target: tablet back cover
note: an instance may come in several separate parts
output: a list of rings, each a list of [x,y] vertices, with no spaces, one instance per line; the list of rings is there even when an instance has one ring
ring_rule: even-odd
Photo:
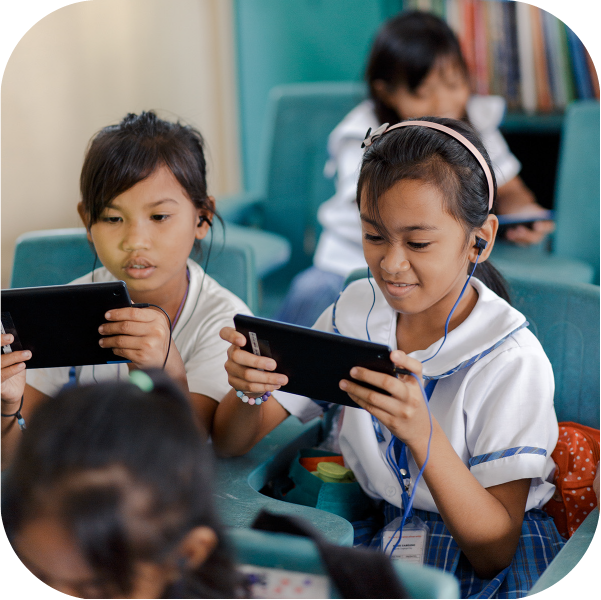
[[[27,368],[43,368],[124,362],[123,358],[114,354],[111,349],[101,348],[98,343],[101,336],[98,331],[99,326],[107,321],[103,316],[109,309],[129,307],[131,303],[125,282],[109,282],[2,290],[2,324],[6,332],[14,335],[15,341],[11,346],[11,350],[29,349],[32,353],[32,358],[25,362]]]

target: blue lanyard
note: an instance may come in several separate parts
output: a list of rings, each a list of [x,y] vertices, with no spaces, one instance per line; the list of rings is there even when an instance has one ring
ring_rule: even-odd
[[[407,519],[411,519],[412,515],[412,510],[411,506],[413,497],[417,483],[417,479],[410,499],[408,493],[410,478],[410,474],[407,455],[406,444],[393,435],[389,443],[386,453],[387,462],[391,467],[400,485],[403,504],[403,510],[408,511],[406,514]],[[426,396],[429,402],[438,381],[437,380],[430,380],[424,388]],[[380,423],[372,416],[372,421],[378,441],[384,441],[384,437],[381,430]]]

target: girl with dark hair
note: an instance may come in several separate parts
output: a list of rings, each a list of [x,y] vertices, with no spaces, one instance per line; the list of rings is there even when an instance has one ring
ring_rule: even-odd
[[[34,575],[58,591],[81,598],[233,598],[241,594],[240,581],[229,556],[213,503],[210,451],[195,423],[185,394],[161,372],[132,371],[129,380],[68,389],[41,407],[32,418],[13,465],[3,484],[3,519],[10,540],[18,556]]]
[[[81,198],[78,209],[97,259],[105,265],[72,282],[80,283],[124,280],[133,303],[148,303],[160,306],[170,316],[172,331],[164,314],[153,308],[127,308],[110,311],[100,329],[99,345],[112,349],[118,359],[130,359],[130,363],[78,367],[75,374],[78,384],[127,377],[128,369],[161,367],[168,353],[165,371],[190,393],[195,415],[208,432],[216,406],[230,389],[223,368],[227,347],[218,334],[221,328],[232,323],[234,314],[251,312],[245,304],[204,272],[200,265],[189,257],[194,246],[209,233],[215,213],[215,200],[208,195],[203,140],[199,132],[192,127],[159,119],[152,111],[139,114],[129,114],[117,125],[104,128],[92,139],[86,154],[80,178]],[[69,381],[69,368],[28,370],[25,382],[25,362],[30,355],[22,351],[2,355],[2,447],[3,467],[7,465],[20,436],[15,415],[19,408],[26,421],[40,403],[53,396]],[[2,344],[11,343],[12,336],[2,336]]]
[[[502,277],[486,262],[495,242],[498,220],[491,212],[496,195],[496,179],[489,156],[472,128],[462,121],[428,117],[378,129],[366,139],[357,192],[365,259],[369,276],[350,284],[316,322],[313,328],[389,345],[392,363],[414,374],[395,377],[356,367],[340,385],[361,408],[343,407],[339,443],[346,466],[351,468],[366,494],[379,505],[374,520],[356,525],[356,543],[387,547],[380,527],[390,525],[387,535],[398,529],[395,519],[430,528],[423,562],[453,572],[461,582],[462,597],[522,597],[564,544],[551,518],[540,509],[554,493],[552,452],[558,439],[558,426],[553,404],[554,381],[550,363],[523,315],[509,305]],[[310,399],[275,391],[288,382],[273,360],[243,351],[245,337],[229,327],[220,334],[231,344],[226,365],[231,385],[250,397],[270,391],[278,401],[255,406],[226,400],[217,409],[213,439],[216,450],[228,455],[244,452],[290,413],[306,421],[321,411]],[[369,383],[384,392],[367,389],[362,383]]]
[[[318,216],[322,231],[315,253],[313,266],[297,276],[276,318],[284,321],[310,326],[330,303],[334,301],[349,273],[366,266],[361,247],[361,226],[355,202],[357,180],[362,154],[360,144],[368,128],[375,129],[384,123],[393,124],[405,119],[432,116],[467,120],[477,130],[491,158],[498,184],[498,212],[502,214],[521,212],[538,215],[543,210],[519,177],[520,163],[510,151],[498,128],[504,116],[506,102],[500,96],[471,96],[468,72],[457,37],[443,19],[424,11],[402,12],[385,23],[378,32],[372,46],[365,75],[369,90],[369,98],[353,109],[330,134],[328,145],[330,159],[326,167],[326,175],[336,178],[336,194],[320,206]],[[507,236],[513,243],[528,244],[539,242],[555,226],[549,221],[538,221],[533,230],[520,226],[509,230]]]

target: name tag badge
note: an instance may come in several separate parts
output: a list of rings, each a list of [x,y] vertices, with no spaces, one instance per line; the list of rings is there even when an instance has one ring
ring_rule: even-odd
[[[381,547],[383,552],[395,560],[402,560],[409,563],[420,564],[424,563],[427,548],[429,533],[429,528],[418,516],[413,515],[412,519],[407,521],[403,527],[401,539],[399,540],[401,517],[398,517],[385,527],[382,533],[382,538]]]

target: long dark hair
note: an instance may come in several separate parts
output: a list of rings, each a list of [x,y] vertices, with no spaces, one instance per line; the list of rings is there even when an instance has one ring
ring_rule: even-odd
[[[365,202],[368,213],[378,232],[385,240],[390,238],[379,212],[377,199],[401,179],[415,179],[425,181],[437,187],[442,193],[445,203],[444,209],[463,226],[467,244],[471,233],[485,223],[489,213],[489,189],[484,171],[470,151],[461,143],[445,133],[427,127],[407,126],[386,133],[375,141],[364,153],[357,189],[357,203],[359,207]],[[434,122],[450,127],[465,137],[478,149],[485,159],[492,174],[495,200],[497,189],[496,180],[489,156],[473,128],[465,122],[446,118],[424,117],[418,120]],[[499,272],[487,261],[478,264],[474,275],[498,295],[510,303],[507,284]],[[468,269],[471,273],[472,264]]]
[[[134,569],[138,561],[161,563],[174,551],[188,532],[198,526],[209,526],[218,536],[218,545],[203,565],[192,571],[182,568],[180,580],[164,591],[164,597],[196,598],[200,597],[231,598],[238,595],[236,575],[213,503],[211,453],[194,420],[193,413],[183,392],[161,372],[150,371],[154,389],[146,392],[130,382],[113,382],[68,389],[44,404],[31,419],[14,463],[3,486],[3,516],[9,539],[13,539],[25,523],[45,514],[55,517],[72,536],[91,568],[108,589],[127,594],[131,588]]]
[[[164,165],[168,167],[181,185],[196,208],[213,212],[208,200],[206,176],[206,162],[204,154],[204,141],[199,131],[191,126],[159,119],[152,110],[138,115],[129,112],[119,124],[104,127],[90,141],[80,175],[80,189],[83,206],[90,226],[96,223],[105,207],[115,198],[149,176],[159,167]]]
[[[391,91],[399,86],[404,86],[413,93],[439,61],[447,59],[455,63],[468,79],[468,70],[457,37],[445,21],[430,13],[418,11],[409,11],[400,14],[385,22],[378,32],[371,49],[365,76],[375,108],[376,115],[380,122],[394,124],[407,116],[400,115],[380,98],[374,86],[375,80],[382,80]]]

